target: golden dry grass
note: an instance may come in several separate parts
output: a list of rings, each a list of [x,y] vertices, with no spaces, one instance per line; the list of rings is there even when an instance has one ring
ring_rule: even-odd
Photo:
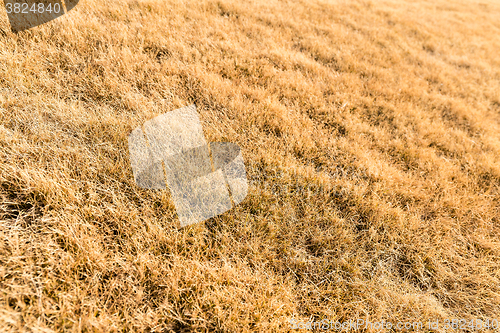
[[[256,0],[170,0],[112,1],[82,0],[78,7],[60,19],[25,32],[12,34],[3,11],[0,31],[0,331],[53,332],[283,331],[290,330],[289,319],[424,321],[449,318],[500,319],[500,158],[500,2],[489,0],[426,1]],[[248,197],[237,208],[204,223],[179,230],[169,192],[144,190],[135,186],[128,158],[127,135],[147,119],[194,102],[198,106],[208,141],[232,141],[242,147],[251,183]]]

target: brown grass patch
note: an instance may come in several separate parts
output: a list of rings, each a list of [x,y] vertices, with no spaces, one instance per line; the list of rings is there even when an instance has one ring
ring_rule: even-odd
[[[181,0],[108,1],[83,0],[79,6],[59,20],[16,35],[10,32],[4,13],[0,25],[0,329],[4,331],[67,332],[170,331],[288,331],[290,319],[422,321],[451,318],[494,319],[500,312],[500,222],[499,218],[500,152],[500,30],[498,1],[339,1],[285,1]],[[194,102],[198,105],[208,141],[230,141],[241,145],[251,181],[250,195],[237,208],[205,223],[180,230],[176,228],[175,210],[167,192],[142,190],[135,185],[128,159],[127,137],[131,130],[149,118]]]

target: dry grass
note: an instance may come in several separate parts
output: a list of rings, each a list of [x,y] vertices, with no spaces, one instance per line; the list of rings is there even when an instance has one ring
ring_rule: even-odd
[[[196,331],[288,331],[290,318],[345,320],[357,318],[394,321],[458,318],[500,318],[500,156],[500,2],[487,0],[425,1],[181,0],[108,1],[82,0],[78,7],[60,19],[17,35],[11,32],[3,11],[0,29],[0,330],[41,332]],[[131,130],[149,118],[194,102],[198,105],[208,141],[230,141],[241,145],[251,181],[249,196],[235,209],[199,225],[178,230],[174,207],[166,191],[142,190],[135,185],[128,159],[127,137]]]

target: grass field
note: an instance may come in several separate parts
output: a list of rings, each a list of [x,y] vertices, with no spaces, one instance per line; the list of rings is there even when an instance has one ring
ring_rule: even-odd
[[[0,332],[87,332],[290,331],[290,321],[355,320],[410,322],[462,318],[467,320],[500,318],[500,2],[491,0],[418,0],[344,1],[328,0],[173,0],[115,1],[82,0],[76,8],[53,22],[16,34],[11,32],[3,5],[0,20]],[[158,115],[196,102],[208,141],[229,141],[241,146],[250,182],[249,195],[237,208],[203,223],[181,229],[168,191],[143,190],[135,185],[129,160],[127,138],[132,129]]]

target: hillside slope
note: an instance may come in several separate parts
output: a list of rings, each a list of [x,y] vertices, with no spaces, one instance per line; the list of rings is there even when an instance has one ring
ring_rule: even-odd
[[[321,320],[420,321],[453,319],[497,319],[500,312],[500,35],[500,1],[445,1],[203,0],[83,1],[73,10],[57,21],[13,35],[3,10],[0,27],[0,331],[71,332],[285,331],[290,329],[290,320]],[[250,182],[249,196],[233,210],[196,226],[180,229],[168,191],[141,190],[134,184],[126,141],[131,130],[155,116],[192,103],[197,104],[208,141],[232,141],[242,148]]]

